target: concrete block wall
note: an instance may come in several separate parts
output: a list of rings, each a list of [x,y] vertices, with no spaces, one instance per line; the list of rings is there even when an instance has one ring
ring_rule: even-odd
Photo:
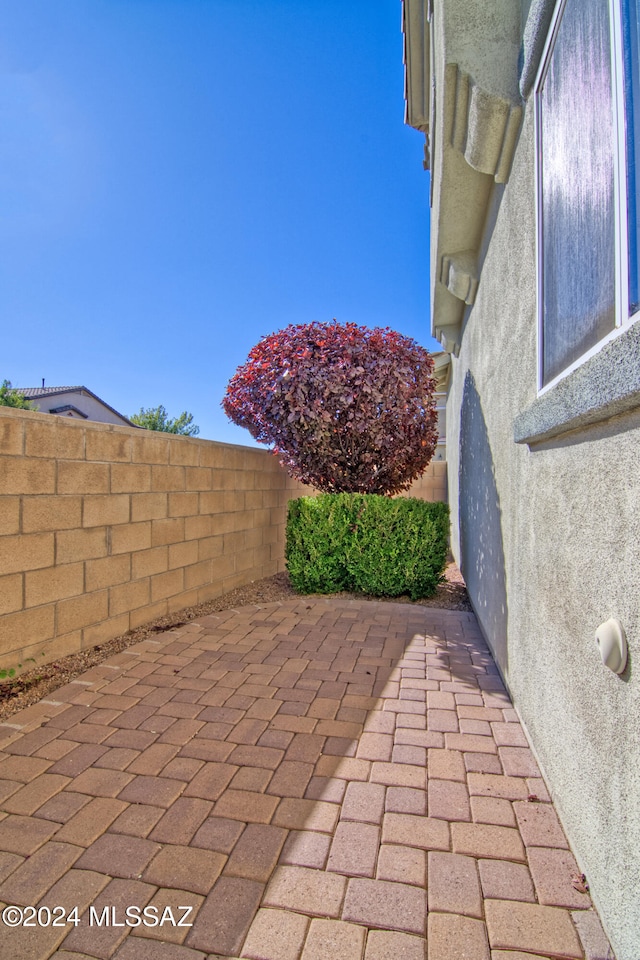
[[[440,461],[432,460],[422,477],[415,481],[410,489],[405,495],[429,501],[448,501],[448,492],[447,465],[446,461]]]
[[[39,664],[110,639],[156,617],[213,598],[237,586],[283,570],[286,509],[288,500],[309,490],[289,478],[269,451],[0,407],[0,669],[14,667],[34,657]]]

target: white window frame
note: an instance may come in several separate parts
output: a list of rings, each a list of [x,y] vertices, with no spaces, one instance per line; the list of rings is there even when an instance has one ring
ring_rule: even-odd
[[[608,0],[611,29],[611,49],[614,141],[615,293],[615,328],[549,382],[543,386],[543,340],[544,312],[543,289],[542,199],[543,191],[540,144],[541,116],[540,92],[548,70],[563,11],[570,0],[557,1],[534,86],[536,217],[537,309],[537,382],[538,396],[545,394],[640,319],[640,310],[629,317],[626,153],[623,38],[621,4],[626,0]]]

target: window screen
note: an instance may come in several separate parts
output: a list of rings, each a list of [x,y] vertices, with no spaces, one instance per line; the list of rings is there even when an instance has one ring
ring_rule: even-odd
[[[539,178],[541,223],[540,250],[542,273],[542,383],[543,387],[615,328],[615,292],[614,127],[609,4],[600,0],[567,0],[538,96]]]

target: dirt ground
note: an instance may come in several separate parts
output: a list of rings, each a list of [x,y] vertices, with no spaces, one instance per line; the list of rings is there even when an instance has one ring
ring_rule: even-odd
[[[195,618],[228,609],[251,604],[259,605],[292,599],[299,596],[292,587],[287,573],[281,573],[253,582],[225,594],[209,602],[186,608],[167,616],[156,619],[136,629],[102,644],[33,669],[12,680],[0,683],[0,720],[4,720],[20,710],[38,701],[59,687],[75,678],[93,666],[128,647],[152,635],[184,624]],[[445,571],[445,579],[432,597],[416,601],[416,605],[457,610],[471,610],[464,581],[456,565],[450,562]],[[412,602],[407,596],[388,598],[391,602]],[[345,593],[322,596],[342,596],[362,599],[362,595]]]

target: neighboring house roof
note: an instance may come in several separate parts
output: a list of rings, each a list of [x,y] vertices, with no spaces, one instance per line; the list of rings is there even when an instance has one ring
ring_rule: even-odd
[[[88,396],[108,410],[125,425],[136,426],[130,420],[83,385],[75,385],[73,386],[36,387],[14,387],[15,392],[19,393],[39,406],[38,402],[52,397],[65,395]],[[48,412],[58,414],[75,413],[83,418],[96,420],[97,418],[74,404],[67,403],[56,407],[48,407]]]
[[[31,387],[27,388],[19,387],[13,388],[18,392],[30,399],[33,398],[52,395],[60,393],[75,392],[86,390],[84,386],[59,386],[57,387]]]

